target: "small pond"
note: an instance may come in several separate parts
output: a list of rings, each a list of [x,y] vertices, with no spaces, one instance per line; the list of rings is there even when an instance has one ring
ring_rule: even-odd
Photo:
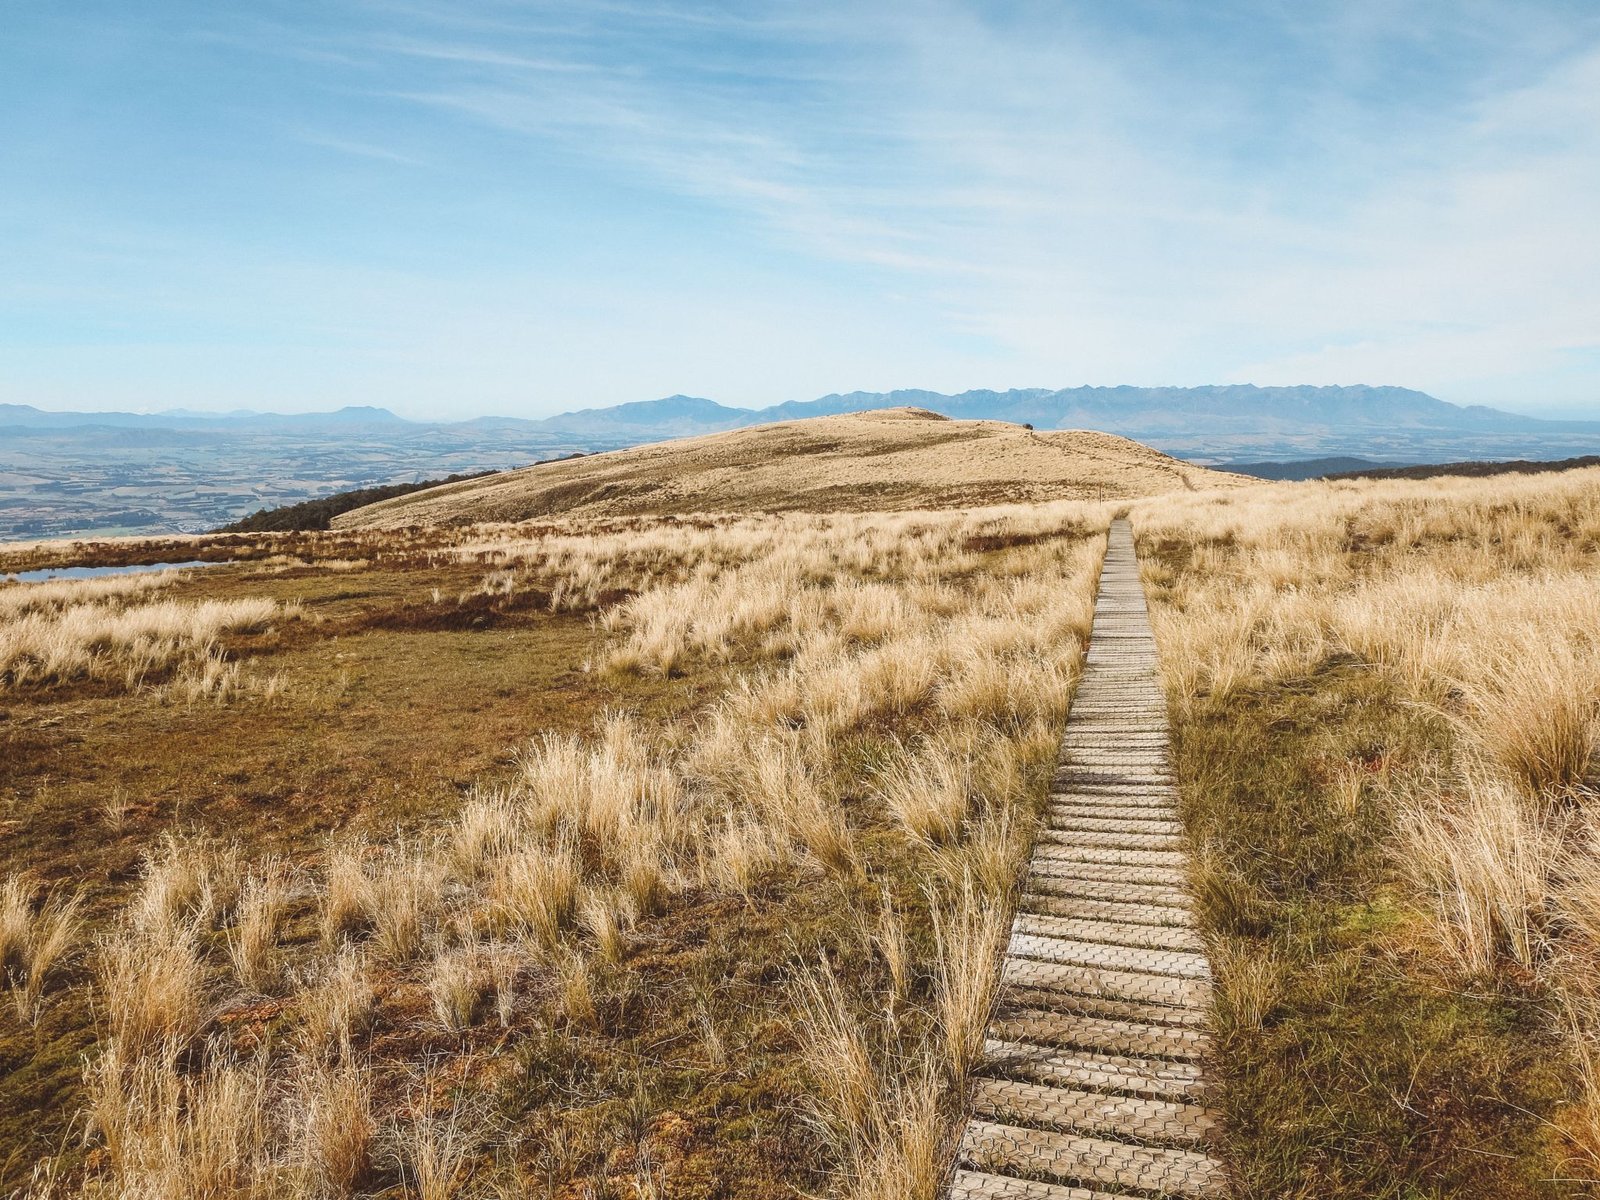
[[[200,568],[229,565],[225,562],[195,561],[116,566],[79,566],[50,568],[24,571],[0,576],[0,581],[23,583],[91,578],[102,576],[156,572],[164,570]]]

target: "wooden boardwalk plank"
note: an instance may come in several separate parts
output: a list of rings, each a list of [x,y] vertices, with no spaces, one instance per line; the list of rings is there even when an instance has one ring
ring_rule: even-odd
[[[1127,1200],[1125,1193],[1120,1197],[1113,1194],[1074,1186],[1065,1186],[1032,1180],[1025,1180],[962,1169],[956,1172],[949,1194],[951,1200]]]
[[[1201,952],[1203,947],[1197,935],[1189,928],[1088,919],[1076,919],[1023,912],[1018,914],[1013,925],[1013,934],[1027,934],[1109,945],[1137,946],[1147,948]]]
[[[1210,973],[1204,954],[1181,950],[1082,940],[1013,931],[1006,951],[1013,956],[1047,962],[1109,967],[1189,979],[1209,979]]]
[[[1035,1130],[976,1119],[970,1123],[962,1143],[962,1159],[990,1172],[1050,1175],[1075,1182],[1102,1183],[1178,1197],[1210,1198],[1224,1195],[1225,1180],[1219,1163],[1205,1154],[1191,1150],[1137,1146],[1084,1135]]]
[[[1033,1009],[1011,1006],[991,1023],[989,1035],[1001,1040],[1026,1042],[1112,1054],[1165,1057],[1170,1059],[1193,1060],[1205,1052],[1210,1043],[1204,1030],[1129,1019],[1100,1018],[1052,1009]]]
[[[1187,887],[1186,871],[1177,866],[1107,863],[1080,859],[1060,858],[1047,852],[1052,847],[1043,847],[1031,865],[1033,876],[1044,878],[1073,879],[1088,881],[1150,885],[1181,891]]]
[[[1005,1079],[980,1079],[974,1095],[974,1110],[979,1116],[1007,1124],[1021,1124],[1041,1128],[1074,1129],[1149,1143],[1194,1144],[1204,1139],[1214,1126],[1214,1119],[1203,1106],[1185,1102],[1143,1097],[1110,1095],[1100,1091],[1064,1088]]]
[[[1038,961],[1007,955],[1003,962],[1002,979],[1005,985],[1110,999],[1149,1002],[1177,1007],[1203,1008],[1210,1000],[1210,983],[1201,979],[1185,979],[1139,971]]]
[[[1170,905],[1143,901],[1124,901],[1059,894],[1047,894],[1035,891],[1023,894],[1019,915],[1041,915],[1067,919],[1100,920],[1128,925],[1135,924],[1168,927],[1187,927],[1192,925],[1192,917],[1181,901]]]

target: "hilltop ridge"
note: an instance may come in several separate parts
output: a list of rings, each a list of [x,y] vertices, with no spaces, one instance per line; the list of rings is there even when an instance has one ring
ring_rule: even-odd
[[[335,518],[336,529],[519,520],[555,515],[613,515],[804,510],[843,511],[945,508],[1064,499],[1125,499],[1187,489],[1253,486],[1254,481],[1182,462],[1129,439],[1092,431],[1037,431],[1005,422],[958,420],[915,406],[787,421],[536,465],[475,481],[432,489],[361,508]]]

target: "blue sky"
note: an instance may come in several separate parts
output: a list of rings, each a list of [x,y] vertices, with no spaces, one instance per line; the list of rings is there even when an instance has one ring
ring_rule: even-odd
[[[414,417],[545,413],[682,392],[753,406],[847,389],[1230,383],[1396,383],[1520,411],[1600,417],[1600,7],[1591,0],[1103,0],[1093,3],[469,3],[214,3],[9,0],[0,19],[0,400],[57,408],[316,408],[379,403]]]

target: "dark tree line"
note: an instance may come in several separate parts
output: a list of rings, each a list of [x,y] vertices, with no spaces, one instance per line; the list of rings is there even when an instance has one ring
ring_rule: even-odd
[[[274,509],[262,509],[216,531],[230,533],[286,532],[328,530],[334,517],[360,507],[442,485],[474,479],[499,473],[493,469],[480,472],[451,475],[445,478],[351,490]]]

